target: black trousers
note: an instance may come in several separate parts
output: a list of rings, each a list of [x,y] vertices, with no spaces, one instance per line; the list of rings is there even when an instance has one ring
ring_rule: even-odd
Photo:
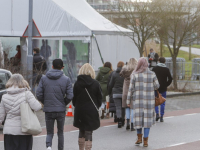
[[[92,135],[93,131],[87,131],[80,129],[79,130],[79,138],[85,138],[85,141],[92,141]]]
[[[32,150],[33,140],[33,139],[32,135],[9,135],[5,134],[4,137],[4,150]]]

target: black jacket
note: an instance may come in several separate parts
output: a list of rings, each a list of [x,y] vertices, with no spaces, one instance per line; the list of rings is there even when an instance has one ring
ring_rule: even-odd
[[[79,75],[77,80],[75,83],[73,93],[74,91],[73,106],[75,107],[74,116],[74,121],[73,125],[78,128],[87,131],[92,131],[98,129],[100,126],[99,114],[91,100],[85,89],[86,88],[87,89],[95,104],[98,109],[101,106],[102,102],[102,92],[99,82],[91,78],[91,76],[87,75]]]
[[[121,72],[122,68],[117,68],[117,70],[113,72],[111,79],[108,86],[108,92],[110,95],[112,91],[113,94],[122,94],[123,92],[123,87],[124,79],[125,78],[121,77],[119,73]]]
[[[42,74],[47,68],[47,65],[45,60],[44,57],[43,57],[39,54],[34,54],[33,59],[33,73],[38,73]]]
[[[167,87],[172,83],[172,77],[170,72],[168,68],[167,67],[163,67],[158,66],[154,67],[152,71],[154,71],[156,75],[159,82],[160,86],[158,90],[159,92],[163,92],[167,91]]]
[[[115,113],[116,112],[116,108],[113,98],[113,96],[112,91],[109,95],[109,112],[111,112]],[[107,88],[108,88],[112,75],[114,72],[112,72],[109,76],[108,80],[107,84],[108,82]]]

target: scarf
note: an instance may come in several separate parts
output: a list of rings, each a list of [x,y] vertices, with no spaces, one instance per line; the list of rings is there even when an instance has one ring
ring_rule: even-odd
[[[157,66],[164,67],[168,67],[163,63],[158,63]]]

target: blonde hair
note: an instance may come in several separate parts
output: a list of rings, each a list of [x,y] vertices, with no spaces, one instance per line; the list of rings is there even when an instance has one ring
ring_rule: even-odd
[[[79,75],[90,75],[94,80],[95,78],[95,72],[91,65],[88,63],[85,64],[81,67],[79,71]]]
[[[127,65],[127,69],[130,70],[130,71],[135,69],[137,65],[138,62],[137,61],[135,58],[130,58],[128,64]]]
[[[25,80],[21,74],[13,74],[9,80],[8,81],[6,85],[6,88],[9,88],[13,86],[16,87],[22,88],[26,88],[30,89],[28,82]]]

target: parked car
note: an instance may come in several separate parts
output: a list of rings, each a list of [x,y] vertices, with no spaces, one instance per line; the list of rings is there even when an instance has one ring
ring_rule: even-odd
[[[6,93],[6,84],[7,82],[10,78],[12,74],[10,71],[4,69],[0,69],[0,101],[1,103],[2,95]],[[4,123],[3,121],[2,126]],[[1,126],[0,128],[1,130]]]
[[[12,74],[10,71],[4,69],[0,69],[0,103],[1,101],[2,95],[6,93],[6,84],[7,82],[10,78]]]

